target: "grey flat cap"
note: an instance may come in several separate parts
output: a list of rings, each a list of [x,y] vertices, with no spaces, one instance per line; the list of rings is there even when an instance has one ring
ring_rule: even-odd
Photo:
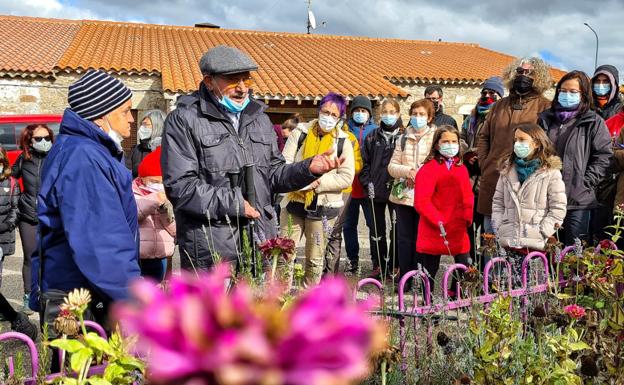
[[[224,75],[258,70],[258,66],[253,59],[239,49],[230,46],[220,45],[209,50],[202,56],[199,63],[201,71],[203,75]]]

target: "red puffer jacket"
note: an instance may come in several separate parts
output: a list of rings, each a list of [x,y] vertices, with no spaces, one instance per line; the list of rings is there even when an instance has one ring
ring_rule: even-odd
[[[421,167],[416,177],[414,206],[420,215],[417,238],[417,252],[435,255],[445,255],[450,254],[440,234],[439,222],[443,223],[447,234],[446,238],[452,255],[456,255],[469,252],[470,244],[466,229],[472,222],[474,199],[467,168],[461,162],[456,156],[449,170],[445,159],[434,159],[429,161]]]

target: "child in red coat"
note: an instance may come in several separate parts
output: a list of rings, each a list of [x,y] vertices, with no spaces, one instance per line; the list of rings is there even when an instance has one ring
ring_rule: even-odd
[[[457,129],[451,126],[444,125],[438,128],[433,139],[433,145],[429,155],[416,177],[414,206],[420,215],[416,246],[417,260],[430,276],[431,289],[433,293],[435,275],[439,268],[441,255],[453,255],[456,263],[462,263],[466,265],[470,264],[470,243],[466,229],[472,224],[474,198],[467,168],[462,163],[462,157],[459,151],[459,133]]]

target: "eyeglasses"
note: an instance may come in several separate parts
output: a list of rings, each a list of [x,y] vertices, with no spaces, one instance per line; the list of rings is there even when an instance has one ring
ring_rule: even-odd
[[[521,67],[517,67],[516,69],[516,73],[519,75],[524,75],[529,76],[533,73],[533,69],[529,69]]]
[[[223,75],[218,77],[227,83],[225,90],[238,87],[241,82],[242,82],[245,88],[250,88],[253,84],[252,78],[248,75],[238,75]]]
[[[439,101],[440,98],[432,97],[426,97],[424,98],[432,102],[436,102]]]
[[[36,142],[41,142],[43,140],[50,141],[51,139],[49,135],[47,136],[33,136],[32,139]]]

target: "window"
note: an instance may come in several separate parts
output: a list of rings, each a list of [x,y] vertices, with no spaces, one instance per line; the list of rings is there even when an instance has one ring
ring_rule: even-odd
[[[12,150],[16,150],[18,146],[17,145],[17,141],[15,131],[15,124],[0,124],[0,144],[6,151]]]

